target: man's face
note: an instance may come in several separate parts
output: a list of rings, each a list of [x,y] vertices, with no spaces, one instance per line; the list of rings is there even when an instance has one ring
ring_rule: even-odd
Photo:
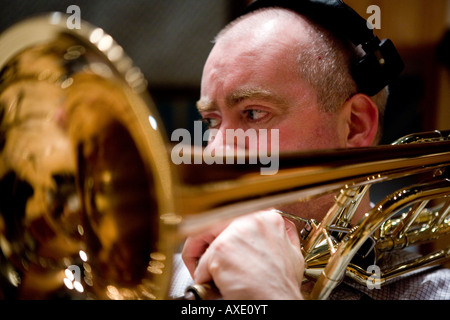
[[[285,42],[279,31],[268,29],[258,35],[252,34],[241,34],[230,40],[220,40],[213,49],[205,65],[201,86],[201,96],[197,105],[203,119],[211,128],[218,129],[225,138],[225,129],[279,129],[279,151],[343,147],[344,125],[339,120],[339,113],[326,113],[319,110],[316,94],[312,87],[302,79],[297,66],[296,55],[287,38]],[[224,139],[215,139],[209,146],[222,149],[226,143]],[[235,147],[250,149],[249,145]]]

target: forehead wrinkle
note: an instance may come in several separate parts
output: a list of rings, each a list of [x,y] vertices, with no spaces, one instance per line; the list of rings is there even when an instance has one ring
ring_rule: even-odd
[[[240,103],[245,100],[263,100],[268,101],[282,107],[287,105],[283,98],[280,97],[272,92],[271,91],[259,88],[244,88],[236,91],[227,96],[225,100],[227,107],[231,108],[231,107]]]
[[[259,88],[244,88],[235,91],[226,96],[225,101],[227,108],[231,108],[236,105],[246,100],[264,100],[272,103],[284,109],[287,108],[287,104],[285,100],[272,92],[271,91]],[[219,109],[216,103],[208,98],[203,97],[196,102],[196,106],[199,112],[205,112]]]

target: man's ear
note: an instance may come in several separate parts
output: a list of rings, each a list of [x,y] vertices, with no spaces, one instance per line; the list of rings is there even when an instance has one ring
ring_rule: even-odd
[[[344,107],[347,124],[348,128],[346,140],[346,147],[364,147],[373,145],[378,129],[378,108],[371,98],[364,94],[358,93],[353,96],[345,102]]]

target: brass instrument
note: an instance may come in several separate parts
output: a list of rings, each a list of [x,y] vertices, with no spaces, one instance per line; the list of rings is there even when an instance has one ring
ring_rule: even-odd
[[[145,78],[119,45],[101,29],[83,22],[80,29],[68,29],[65,15],[56,13],[20,22],[0,36],[0,214],[0,278],[2,298],[37,299],[76,297],[103,299],[167,299],[172,272],[172,256],[185,237],[218,222],[257,210],[337,192],[336,202],[322,222],[307,220],[302,235],[307,277],[317,279],[311,298],[326,299],[344,275],[364,284],[372,275],[366,271],[367,255],[372,265],[386,252],[431,240],[450,232],[450,184],[444,173],[450,162],[449,131],[408,136],[392,145],[357,149],[286,153],[279,156],[279,173],[269,176],[260,176],[260,165],[249,164],[175,165],[170,160],[170,146],[155,107],[147,93]],[[372,184],[418,174],[425,181],[399,190],[377,204],[357,226],[351,226],[350,222],[360,200]],[[449,248],[382,271],[381,283],[388,283],[396,278],[448,259],[450,252]],[[443,205],[430,210],[428,204],[444,198]],[[191,157],[198,157],[198,151],[193,150]],[[356,263],[355,256],[360,256],[361,264]],[[411,207],[401,215],[396,212]]]

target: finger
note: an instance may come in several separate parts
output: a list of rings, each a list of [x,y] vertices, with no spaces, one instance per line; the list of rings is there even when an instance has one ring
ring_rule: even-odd
[[[230,222],[216,225],[206,232],[204,232],[196,236],[188,237],[185,242],[182,252],[182,258],[184,262],[192,277],[193,277],[196,268],[200,259],[209,246],[215,239],[226,227]]]
[[[185,243],[182,252],[182,258],[188,270],[192,277],[197,266],[198,262],[200,258],[209,246],[209,242],[204,239],[197,237],[193,238],[188,238]]]
[[[203,284],[208,283],[213,281],[213,277],[210,272],[209,267],[210,269],[210,260],[212,257],[212,250],[206,250],[203,254],[198,261],[198,263],[192,276],[195,283],[198,284]]]
[[[289,239],[290,241],[295,247],[300,248],[300,241],[297,228],[296,227],[295,223],[285,218],[284,217],[286,231]]]

